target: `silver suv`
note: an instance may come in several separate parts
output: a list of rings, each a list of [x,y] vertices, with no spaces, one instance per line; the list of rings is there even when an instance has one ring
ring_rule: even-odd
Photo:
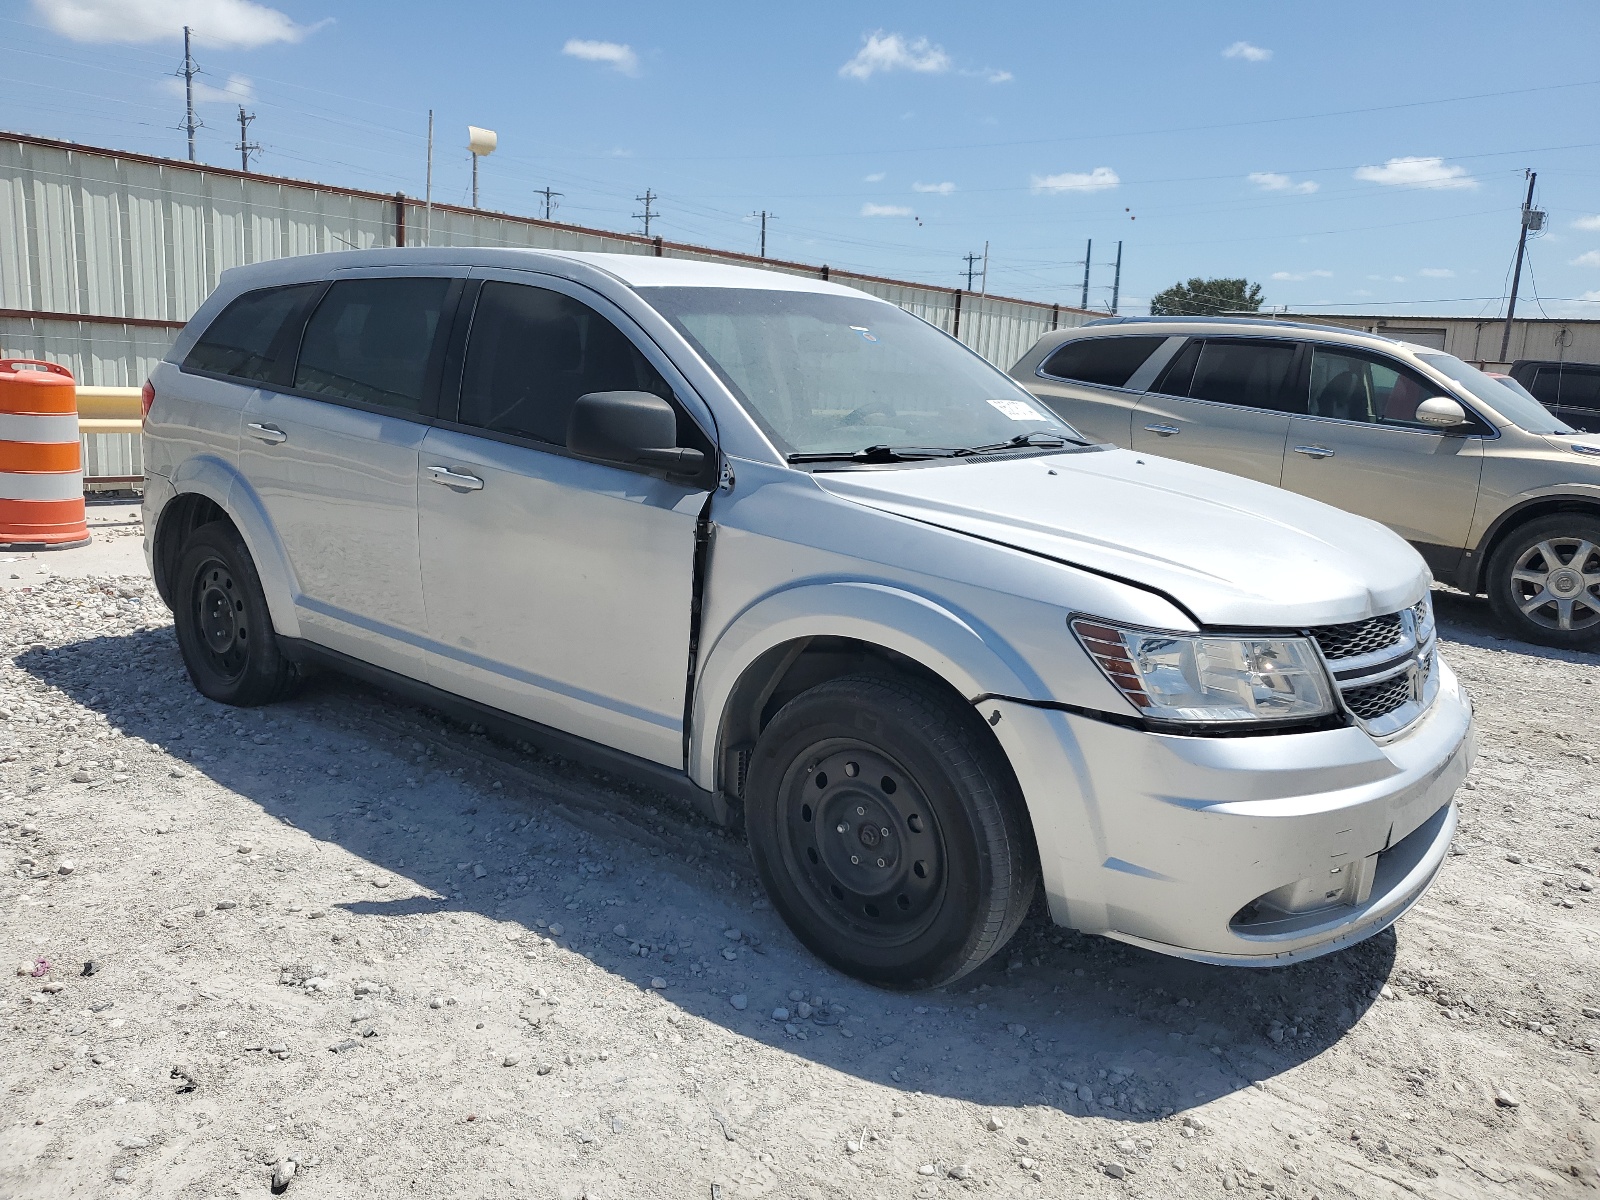
[[[1238,318],[1115,318],[1044,336],[1010,371],[1057,414],[1092,436],[1140,451],[1215,468],[1278,486],[1380,521],[1415,545],[1439,579],[1470,593],[1485,593],[1504,628],[1521,639],[1569,648],[1600,648],[1600,434],[1577,432],[1528,395],[1441,351],[1338,327]]]
[[[837,285],[771,272],[667,259],[509,250],[404,249],[287,259],[230,271],[152,374],[146,393],[146,549],[194,685],[213,700],[251,706],[289,695],[312,664],[354,672],[468,718],[655,785],[719,822],[741,821],[770,898],[801,940],[838,968],[891,987],[944,984],[1004,946],[1041,884],[1058,923],[1204,962],[1276,965],[1370,937],[1417,901],[1441,865],[1457,821],[1452,795],[1473,760],[1470,705],[1436,648],[1426,566],[1402,540],[1368,521],[1232,476],[1093,444],[967,348],[893,305]]]

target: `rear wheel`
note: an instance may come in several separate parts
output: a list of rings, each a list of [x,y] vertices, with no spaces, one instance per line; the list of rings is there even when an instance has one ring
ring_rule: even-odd
[[[279,651],[259,579],[251,558],[236,530],[226,522],[211,522],[190,534],[182,549],[172,589],[175,626],[182,656],[194,686],[208,698],[235,706],[257,706],[288,697],[301,682],[300,671]]]
[[[1511,532],[1493,553],[1486,575],[1490,604],[1502,624],[1520,638],[1541,644],[1576,649],[1600,647],[1600,519],[1579,512],[1539,519]]]
[[[746,792],[746,822],[754,860],[773,902],[797,936],[817,955],[842,971],[886,987],[915,988],[943,985],[973,970],[1006,944],[1025,916],[1038,884],[1037,857],[1011,771],[968,707],[916,681],[851,676],[824,683],[789,701],[758,739]]]

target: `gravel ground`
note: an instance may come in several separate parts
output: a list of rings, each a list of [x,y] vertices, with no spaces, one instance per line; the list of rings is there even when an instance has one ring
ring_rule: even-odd
[[[200,699],[183,676],[168,615],[143,575],[67,577],[43,568],[0,583],[0,963],[0,1196],[581,1197],[1205,1196],[1248,1191],[1287,1197],[1557,1197],[1596,1188],[1600,988],[1595,987],[1600,657],[1537,650],[1493,638],[1482,603],[1438,593],[1448,656],[1478,699],[1482,758],[1464,792],[1460,844],[1428,898],[1393,930],[1330,959],[1264,972],[1204,968],[1054,929],[1036,913],[1006,953],[951,990],[911,995],[884,994],[831,973],[799,947],[761,899],[741,843],[649,795],[481,735],[331,676],[274,709],[235,711]]]

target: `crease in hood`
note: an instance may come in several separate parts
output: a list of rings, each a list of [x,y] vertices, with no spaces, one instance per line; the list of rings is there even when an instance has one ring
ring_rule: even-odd
[[[1008,459],[973,459],[915,468],[814,472],[816,484],[842,499],[1115,577],[1165,593],[1209,626],[1302,627],[1342,623],[1396,611],[1418,601],[1430,587],[1431,575],[1419,554],[1399,536],[1372,521],[1269,485],[1152,455],[1116,450]]]

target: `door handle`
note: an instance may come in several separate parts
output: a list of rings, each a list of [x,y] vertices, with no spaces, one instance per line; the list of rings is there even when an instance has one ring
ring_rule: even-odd
[[[1155,433],[1162,437],[1168,437],[1180,433],[1179,427],[1169,424],[1154,423],[1145,425],[1144,430]]]
[[[431,465],[426,468],[433,482],[461,491],[475,491],[484,489],[484,482],[481,478],[465,472],[459,472],[442,465]]]
[[[1311,445],[1309,446],[1297,446],[1293,448],[1293,452],[1317,459],[1323,459],[1335,456],[1335,451],[1324,447]]]
[[[279,428],[271,424],[251,422],[246,425],[250,435],[263,442],[274,445],[281,444],[287,440],[288,435]]]

